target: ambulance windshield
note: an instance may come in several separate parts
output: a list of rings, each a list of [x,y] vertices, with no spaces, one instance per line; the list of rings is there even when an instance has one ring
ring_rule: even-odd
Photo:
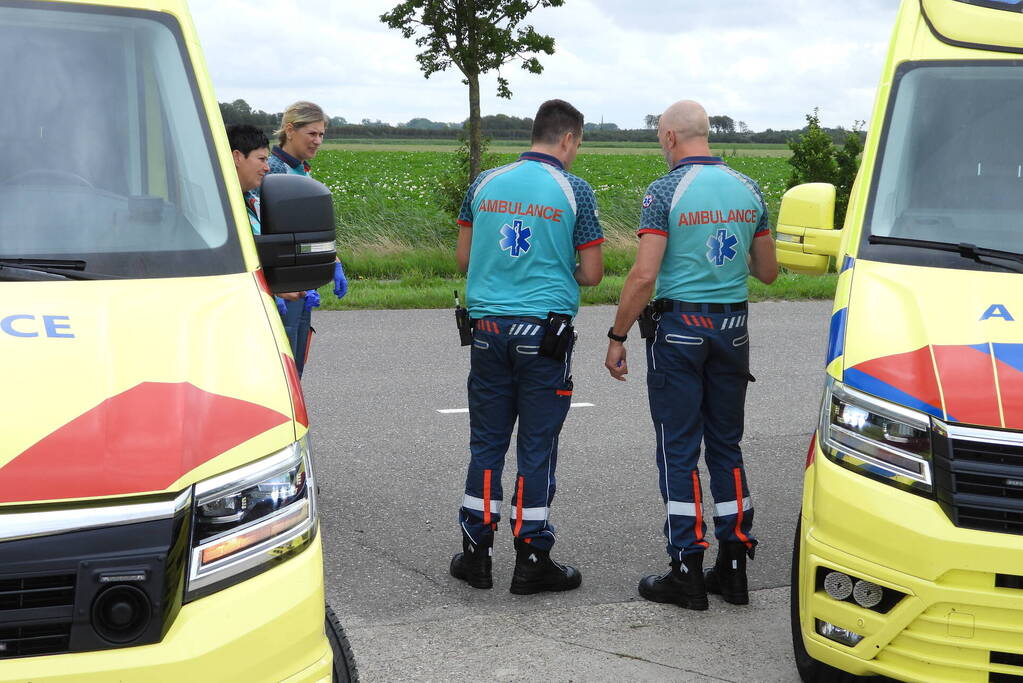
[[[0,259],[83,260],[88,271],[137,278],[209,275],[243,271],[244,266],[212,145],[211,136],[179,28],[169,14],[53,4],[37,10],[0,2],[0,154]]]
[[[904,65],[897,74],[894,94],[880,148],[874,188],[868,207],[860,257],[955,268],[986,268],[953,255],[869,243],[870,235],[971,245],[1011,252],[1023,252],[1023,111],[1023,66],[1010,61],[1001,66],[988,62],[937,63]]]

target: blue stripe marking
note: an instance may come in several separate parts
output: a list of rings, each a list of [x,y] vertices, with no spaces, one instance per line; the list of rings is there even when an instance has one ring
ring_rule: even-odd
[[[834,359],[840,356],[844,353],[844,344],[846,333],[846,325],[848,314],[848,308],[844,307],[833,314],[830,325],[828,349],[826,357],[826,365],[830,364]]]
[[[849,269],[853,267],[855,259],[850,256],[846,255],[844,258],[842,266],[839,272],[844,272]]]
[[[862,391],[889,401],[918,410],[939,418],[944,419],[943,411],[939,408],[926,403],[919,399],[898,389],[891,385],[855,368],[849,368],[844,371],[843,381],[849,386]],[[949,414],[948,419],[955,421],[954,417]]]
[[[1012,367],[1018,371],[1023,372],[1023,344],[1015,343],[993,343],[993,348],[996,359],[1003,363]]]

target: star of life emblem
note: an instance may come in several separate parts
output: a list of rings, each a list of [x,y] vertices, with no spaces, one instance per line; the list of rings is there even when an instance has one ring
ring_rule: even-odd
[[[707,255],[707,259],[716,266],[722,266],[726,260],[732,260],[737,256],[737,252],[733,247],[738,243],[738,239],[733,235],[729,234],[726,229],[718,229],[716,234],[709,237],[706,244],[709,248]]]
[[[508,251],[512,257],[516,258],[523,254],[528,252],[531,247],[530,243],[531,231],[530,227],[524,227],[522,220],[516,220],[510,225],[506,224],[501,227],[500,231],[501,239],[499,245],[502,250]]]

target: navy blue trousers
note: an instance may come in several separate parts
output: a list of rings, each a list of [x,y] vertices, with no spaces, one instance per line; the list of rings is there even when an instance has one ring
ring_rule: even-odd
[[[478,545],[491,545],[502,514],[503,492],[501,480],[505,457],[517,421],[517,473],[508,515],[514,536],[542,550],[548,549],[555,543],[555,528],[550,522],[550,506],[556,491],[556,470],[559,434],[570,407],[572,389],[570,348],[563,362],[538,355],[538,349],[544,330],[540,320],[523,318],[483,318],[475,322],[468,387],[470,419],[470,458],[459,522],[464,532]]]
[[[743,435],[745,398],[749,376],[749,340],[745,309],[712,314],[706,305],[702,311],[690,313],[668,312],[660,314],[655,337],[647,340],[647,376],[650,410],[655,429],[660,491],[666,506],[665,534],[668,554],[675,559],[701,552],[708,547],[703,510],[703,498],[698,467],[702,443],[713,495],[715,535],[720,542],[741,541],[751,553],[757,542],[751,532],[754,513],[744,470],[740,442]]]
[[[299,376],[303,373],[306,358],[311,325],[311,311],[305,310],[305,300],[301,298],[295,301],[286,301],[286,313],[283,317],[283,324],[292,349]]]

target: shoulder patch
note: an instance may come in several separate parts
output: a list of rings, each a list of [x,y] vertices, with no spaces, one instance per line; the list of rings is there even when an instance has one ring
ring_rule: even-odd
[[[642,204],[643,208],[649,208],[654,200],[654,196],[648,193],[643,197]]]

